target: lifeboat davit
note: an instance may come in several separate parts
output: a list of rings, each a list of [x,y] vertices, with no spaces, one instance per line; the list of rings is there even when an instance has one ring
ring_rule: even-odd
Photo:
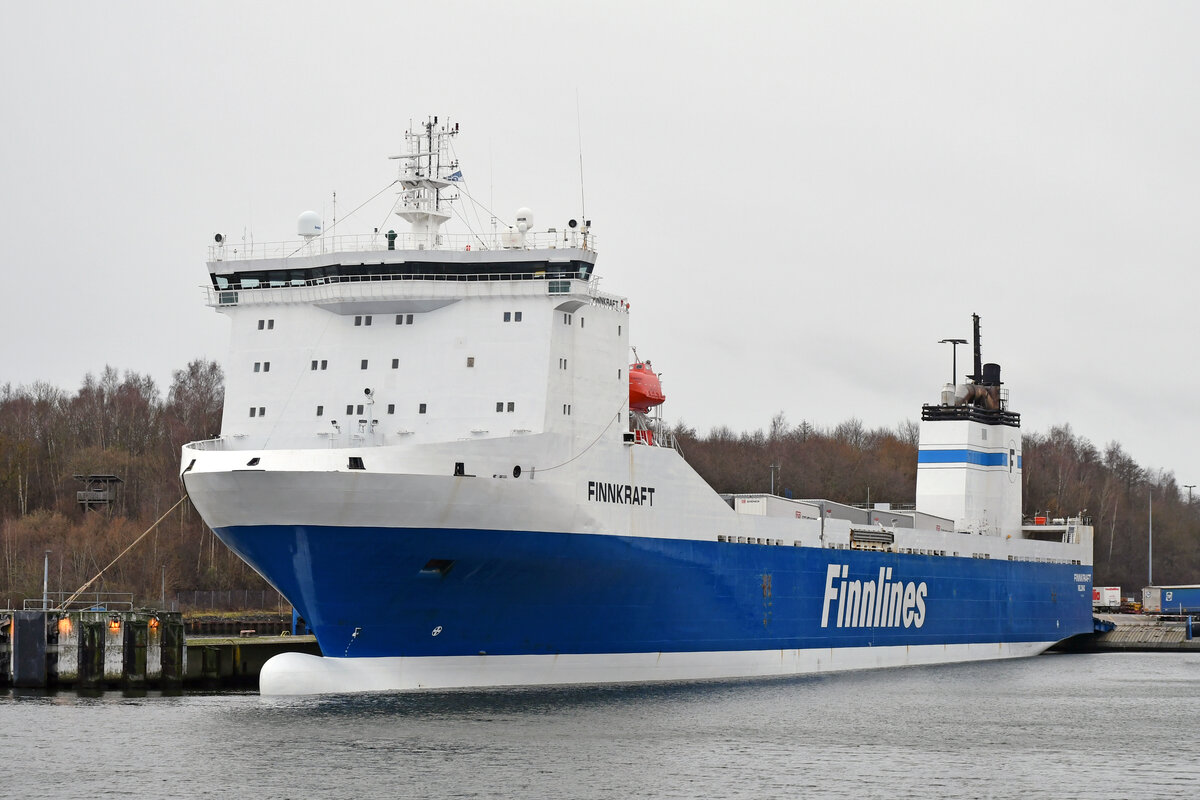
[[[629,405],[631,410],[645,414],[653,407],[662,404],[665,399],[660,380],[651,367],[651,362],[647,361],[643,362],[639,361],[629,365]]]

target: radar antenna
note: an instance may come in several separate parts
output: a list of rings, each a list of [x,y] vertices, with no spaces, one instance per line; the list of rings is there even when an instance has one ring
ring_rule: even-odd
[[[389,158],[400,161],[398,182],[401,186],[401,208],[395,213],[410,223],[413,235],[419,247],[436,247],[439,242],[439,229],[451,217],[450,204],[457,199],[457,194],[452,188],[461,177],[457,161],[450,156],[450,140],[458,134],[458,123],[440,123],[435,115],[422,125],[423,130],[415,130],[411,124],[405,135],[408,152]]]

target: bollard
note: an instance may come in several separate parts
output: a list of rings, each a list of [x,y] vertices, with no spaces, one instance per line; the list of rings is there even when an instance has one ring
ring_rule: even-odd
[[[10,633],[12,629],[11,615],[0,614],[0,686],[8,684],[11,679],[10,671],[11,665]]]
[[[204,646],[202,650],[202,665],[201,674],[204,679],[215,681],[219,679],[220,649],[213,646]]]
[[[147,669],[148,625],[146,619],[138,619],[132,614],[127,614],[123,625],[122,686],[126,689],[135,689],[144,688],[146,684]]]
[[[19,688],[44,688],[47,684],[47,614],[43,611],[13,611],[12,660],[13,685]]]
[[[77,683],[78,688],[98,689],[103,687],[105,655],[105,622],[100,619],[85,619],[81,617],[78,621],[79,633]]]
[[[161,616],[160,626],[161,646],[161,679],[164,687],[174,688],[181,685],[184,677],[184,628],[180,614],[165,615]]]

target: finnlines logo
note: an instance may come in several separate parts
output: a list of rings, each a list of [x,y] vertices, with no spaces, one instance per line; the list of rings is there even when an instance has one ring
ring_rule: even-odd
[[[595,481],[588,481],[588,497],[589,501],[634,505],[642,505],[653,506],[655,488],[651,487]]]
[[[880,567],[877,581],[847,580],[849,566],[844,564],[830,564],[828,568],[821,623],[822,628],[829,627],[831,611],[836,613],[835,628],[893,627],[922,627],[926,617],[925,597],[929,594],[926,583],[892,581],[892,567]]]

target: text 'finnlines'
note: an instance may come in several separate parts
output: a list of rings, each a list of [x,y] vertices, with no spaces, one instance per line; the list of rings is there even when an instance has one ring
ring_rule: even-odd
[[[922,627],[926,617],[925,599],[928,593],[926,583],[892,581],[892,567],[880,567],[878,581],[864,580],[847,581],[849,565],[831,563],[828,567],[821,623],[822,628],[828,627],[831,608],[836,608],[835,626],[839,628],[886,627]]]

